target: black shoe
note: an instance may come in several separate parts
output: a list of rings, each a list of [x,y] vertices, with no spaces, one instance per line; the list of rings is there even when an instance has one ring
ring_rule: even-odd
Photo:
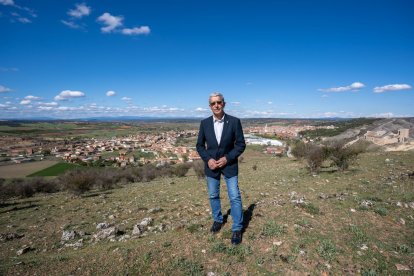
[[[242,235],[241,231],[233,231],[232,238],[231,237],[231,242],[233,245],[237,245],[241,243],[242,241]]]
[[[223,224],[219,222],[215,221],[214,222],[210,230],[210,232],[214,234],[220,231],[221,228]]]

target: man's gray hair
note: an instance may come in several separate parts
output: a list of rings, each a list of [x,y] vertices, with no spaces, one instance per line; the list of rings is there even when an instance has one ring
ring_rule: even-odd
[[[224,97],[220,92],[215,92],[211,93],[209,97],[209,101],[210,103],[210,99],[213,97],[217,97],[216,96],[220,97],[223,102],[225,102]]]

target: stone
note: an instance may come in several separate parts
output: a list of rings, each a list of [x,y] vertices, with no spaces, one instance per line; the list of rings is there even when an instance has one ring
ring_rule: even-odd
[[[360,204],[362,206],[368,208],[373,206],[374,205],[371,201],[367,200],[363,200]]]
[[[68,244],[65,244],[65,247],[71,247],[78,248],[83,246],[83,239],[79,239],[77,242]]]
[[[16,239],[19,239],[25,236],[23,234],[13,233],[6,233],[4,234],[0,234],[0,240],[1,242],[8,241]]]
[[[146,227],[152,224],[153,219],[149,217],[148,218],[144,218],[139,224],[140,226],[145,227]]]
[[[76,231],[72,230],[64,230],[61,237],[61,241],[63,242],[75,239],[76,235]]]
[[[147,211],[149,213],[155,213],[163,211],[163,209],[159,207],[154,207],[156,208],[152,208]]]
[[[138,225],[134,225],[132,233],[132,235],[138,236],[142,234],[144,232],[139,228],[141,227],[137,224]]]
[[[117,235],[119,231],[117,227],[113,226],[106,229],[103,229],[94,235],[93,238],[97,241],[112,237]]]
[[[282,245],[284,243],[281,241],[273,241],[273,245],[278,246]]]
[[[100,230],[103,229],[107,229],[110,225],[106,222],[101,222],[103,223],[98,223],[96,227],[96,229]]]
[[[409,271],[411,270],[410,267],[409,267],[405,265],[399,264],[395,264],[397,270],[400,271]]]
[[[19,256],[35,249],[29,246],[23,246],[23,248],[22,248],[19,250],[18,250],[16,254]]]

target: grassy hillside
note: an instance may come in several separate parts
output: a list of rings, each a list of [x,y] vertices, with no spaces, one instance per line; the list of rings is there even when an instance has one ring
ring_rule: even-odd
[[[1,240],[0,260],[0,274],[11,275],[112,275],[119,274],[142,275],[205,275],[212,271],[215,275],[296,274],[320,275],[324,272],[334,275],[412,275],[414,267],[414,182],[408,175],[414,171],[414,153],[365,153],[359,159],[358,164],[345,173],[323,173],[315,177],[310,175],[303,164],[291,159],[266,156],[257,151],[247,150],[240,168],[240,184],[245,212],[245,231],[242,245],[235,247],[230,245],[231,227],[231,216],[219,235],[213,236],[208,232],[211,222],[205,183],[197,179],[191,170],[185,178],[163,178],[147,183],[138,183],[105,192],[93,192],[80,197],[74,197],[66,193],[37,196],[33,198],[2,203],[0,210]],[[118,235],[110,239],[97,240],[92,236],[100,231],[95,227],[103,221],[118,227]],[[153,219],[152,228],[148,229],[139,237],[132,237],[134,225],[149,217]],[[83,237],[61,242],[63,230],[73,230],[86,233]],[[225,213],[229,208],[224,184],[222,188],[223,208]],[[24,246],[28,247],[28,252],[19,256],[15,253]]]

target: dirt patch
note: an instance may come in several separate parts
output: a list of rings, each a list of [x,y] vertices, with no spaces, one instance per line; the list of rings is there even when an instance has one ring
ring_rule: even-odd
[[[10,165],[0,166],[0,177],[3,178],[16,178],[25,177],[28,175],[38,171],[49,167],[59,162],[57,161],[44,160],[44,161],[33,162],[20,164],[16,164]]]

